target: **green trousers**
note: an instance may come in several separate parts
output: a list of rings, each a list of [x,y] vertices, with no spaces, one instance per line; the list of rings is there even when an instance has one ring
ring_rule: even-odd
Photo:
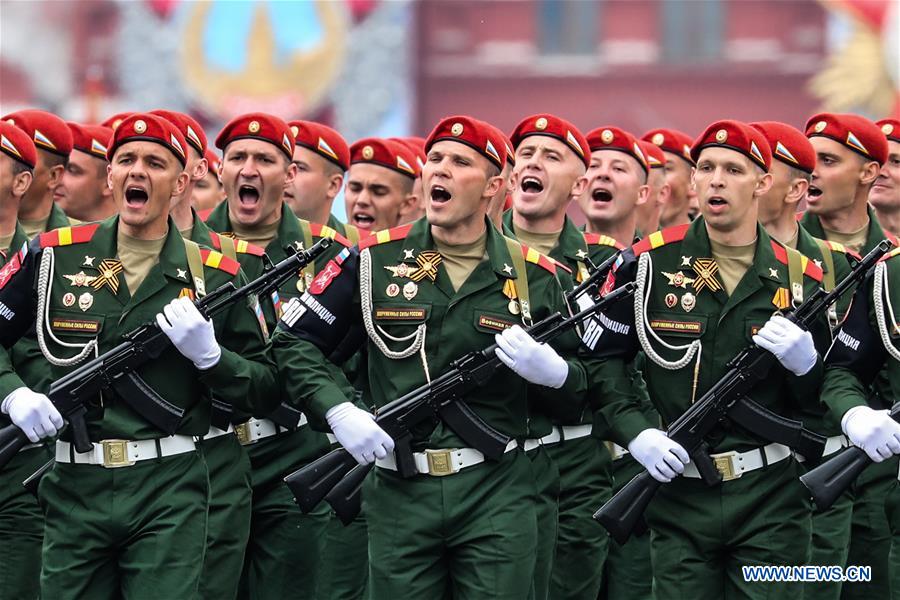
[[[872,566],[872,579],[869,583],[849,582],[843,584],[841,598],[845,600],[870,600],[876,598],[889,598],[891,593],[889,565],[888,565],[891,543],[891,534],[885,510],[885,502],[890,492],[897,485],[898,461],[897,457],[869,466],[859,477],[853,487],[854,498],[850,547],[847,559],[847,565]]]
[[[39,505],[34,496],[22,487],[22,482],[49,460],[53,456],[46,445],[19,452],[0,473],[0,550],[0,600],[29,600],[38,598],[40,586],[40,571],[44,521]]]
[[[823,511],[813,508],[811,519],[812,529],[809,564],[823,566],[846,566],[850,540],[854,499],[852,489],[842,494],[831,507]],[[803,582],[804,597],[817,600],[839,600],[841,596],[842,582]],[[801,469],[806,472],[805,464]]]
[[[558,468],[560,479],[557,543],[551,578],[549,598],[556,600],[596,600],[601,587],[608,546],[608,535],[602,526],[590,517],[610,497],[612,485],[611,458],[601,442],[590,436],[546,446],[546,450]]]
[[[533,584],[528,600],[549,600],[550,596],[550,588],[559,527],[560,472],[546,447],[540,446],[529,451],[526,455],[530,460],[535,491],[535,507],[538,532]]]
[[[323,502],[310,514],[303,514],[283,480],[286,475],[327,451],[329,447],[324,434],[316,433],[307,426],[295,431],[268,438],[246,447],[251,460],[252,502],[251,528],[238,597],[249,600],[282,599],[287,597],[301,599],[314,598],[316,591],[317,567],[320,561],[320,548],[329,519],[329,507]]]
[[[885,505],[886,515],[890,528],[892,540],[891,548],[889,556],[889,565],[891,576],[891,596],[892,600],[900,600],[900,485],[895,485],[888,494]]]
[[[727,598],[781,600],[795,600],[803,591],[796,583],[744,582],[742,567],[770,565],[805,565],[809,557],[811,508],[808,496],[798,479],[800,466],[790,458],[764,468],[746,473],[741,477],[710,488],[701,480],[681,477],[661,486],[645,515],[651,531],[651,561],[653,573],[653,597],[657,600],[720,600]]]
[[[534,500],[535,492],[530,461],[519,449],[506,454],[500,461],[473,466],[450,476],[436,477],[422,475],[405,480],[392,471],[376,467],[363,486],[363,510],[368,523],[370,567],[369,591],[371,600],[521,600],[527,597],[532,584],[537,534]]]
[[[129,467],[107,469],[101,466],[58,463],[42,480],[39,487],[39,498],[45,513],[45,528],[42,558],[41,597],[55,600],[78,599],[188,599],[197,597],[206,543],[207,498],[209,493],[206,464],[198,452],[189,452],[156,460],[143,461]]]
[[[366,596],[368,576],[368,535],[365,517],[361,514],[352,522],[346,526],[332,513],[327,524],[324,542],[321,547],[320,562],[317,571],[317,585],[315,599],[320,600],[364,600]]]
[[[599,597],[603,600],[650,600],[651,596],[652,573],[650,555],[650,532],[645,530],[639,535],[633,535],[623,546],[610,538],[607,558],[605,565],[604,587]],[[612,462],[614,484],[613,493],[617,492],[644,468],[628,454]]]
[[[199,442],[207,466],[209,477],[209,490],[207,542],[200,587],[200,598],[212,600],[234,599],[237,595],[245,552],[250,532],[251,500],[250,460],[234,434],[227,434]]]

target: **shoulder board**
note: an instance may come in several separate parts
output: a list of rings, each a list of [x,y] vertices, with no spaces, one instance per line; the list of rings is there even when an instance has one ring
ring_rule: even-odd
[[[559,263],[556,261],[532,248],[520,243],[520,245],[524,259],[528,262],[538,265],[555,275],[556,271],[556,267]],[[571,272],[568,268],[567,271]]]
[[[345,247],[351,247],[353,244],[346,238],[334,229],[328,226],[315,223],[309,223],[310,230],[313,236],[322,238],[327,237],[336,241]]]
[[[360,240],[359,245],[360,250],[368,248],[372,246],[403,239],[407,236],[413,225],[413,222],[405,225],[400,226],[386,230],[382,230],[371,234],[363,239]]]
[[[818,282],[821,282],[823,278],[823,273],[822,269],[806,256],[801,254],[801,264],[805,275],[813,279]],[[778,242],[774,240],[770,240],[774,255],[778,261],[785,265],[788,265],[788,249]]]
[[[828,240],[823,240],[828,247],[835,253],[845,254],[851,256],[857,260],[861,260],[861,255],[856,252],[837,242],[833,242]]]
[[[65,227],[57,229],[41,234],[39,241],[41,248],[64,246],[83,243],[90,241],[99,225],[99,223],[93,223],[91,224],[73,227]]]
[[[201,258],[204,265],[224,271],[232,275],[236,275],[240,268],[240,264],[236,261],[225,256],[217,251],[211,250],[201,249]]]
[[[633,253],[637,256],[644,252],[661,247],[667,244],[680,241],[684,239],[691,224],[684,224],[667,228],[663,230],[654,232],[632,246]]]
[[[553,257],[547,257],[551,260],[552,260],[556,268],[559,268],[565,271],[570,274],[572,274],[573,270],[563,263],[562,262],[552,258]]]
[[[236,253],[241,254],[248,254],[261,257],[265,254],[265,250],[261,247],[243,240],[228,237],[218,233],[211,231],[209,233],[213,247],[217,250],[221,250],[222,237],[228,239],[230,243],[233,243]]]
[[[198,218],[203,222],[207,221],[211,213],[213,212],[214,208],[211,208],[200,211],[197,211]]]
[[[590,233],[585,232],[584,235],[585,242],[589,245],[598,245],[614,247],[620,251],[626,247],[610,236]]]

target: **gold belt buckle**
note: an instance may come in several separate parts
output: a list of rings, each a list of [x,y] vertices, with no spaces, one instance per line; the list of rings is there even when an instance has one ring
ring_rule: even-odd
[[[728,481],[742,477],[742,472],[735,468],[734,459],[738,454],[736,451],[730,451],[722,453],[710,455],[714,462],[716,468],[722,476],[723,481]]]
[[[247,445],[253,442],[250,437],[250,425],[249,421],[233,426],[234,432],[238,440],[241,445]]]
[[[436,476],[444,476],[451,475],[457,472],[453,467],[451,455],[456,449],[442,449],[436,450],[426,449],[425,452],[427,459],[429,475]]]
[[[102,446],[103,454],[103,462],[102,466],[106,468],[117,468],[135,465],[134,461],[128,461],[127,448],[128,441],[119,439],[109,439],[100,441]]]

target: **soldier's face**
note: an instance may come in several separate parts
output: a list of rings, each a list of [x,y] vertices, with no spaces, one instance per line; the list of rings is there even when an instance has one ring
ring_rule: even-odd
[[[291,184],[296,174],[296,168],[276,146],[268,142],[256,139],[240,139],[227,144],[221,166],[220,177],[226,193],[230,217],[245,227],[259,226],[272,224],[280,219],[285,186]]]
[[[426,202],[426,215],[431,225],[448,229],[484,220],[490,199],[496,194],[503,185],[503,181],[490,164],[487,159],[469,146],[449,140],[444,140],[436,143],[430,148],[423,171],[423,185]]]
[[[579,198],[579,204],[587,219],[593,223],[617,224],[631,217],[637,205],[645,203],[649,193],[649,189],[644,180],[644,172],[637,160],[623,152],[612,150],[600,150],[592,152],[590,165],[587,171],[587,188]]]
[[[99,202],[101,197],[108,188],[106,174],[107,161],[78,150],[73,150],[60,182],[53,191],[53,199],[67,215],[76,218],[91,211],[93,206]]]
[[[208,171],[204,178],[196,182],[192,191],[192,197],[191,202],[193,207],[199,211],[212,209],[225,199],[225,195],[224,188],[218,180],[218,175],[212,171]]]
[[[539,135],[532,135],[522,140],[516,150],[516,164],[511,177],[513,208],[516,213],[532,219],[550,216],[558,212],[561,207],[567,206],[572,196],[581,194],[585,184],[585,169],[583,163],[566,144],[555,138]]]
[[[762,173],[749,158],[736,151],[719,147],[707,147],[702,150],[693,177],[701,212],[709,226],[720,231],[731,231],[757,221],[758,213],[758,198],[770,189],[772,181],[771,175]]]
[[[841,144],[831,139],[820,136],[814,136],[809,139],[816,152],[817,162],[807,197],[807,205],[810,212],[817,215],[826,215],[851,207],[854,203],[864,172],[865,161],[863,157]]]
[[[660,219],[661,223],[669,223],[687,211],[692,199],[696,199],[696,193],[691,186],[691,168],[685,160],[677,155],[669,152],[664,152],[666,159],[664,168],[666,180],[670,188],[670,192],[666,202],[661,206]]]
[[[130,230],[130,234],[139,237],[148,232],[165,232],[171,197],[182,193],[187,185],[189,176],[173,153],[160,144],[148,141],[132,141],[124,144],[117,149],[108,168],[107,182],[112,191],[114,201],[122,223]]]
[[[23,205],[35,206],[43,200],[48,192],[52,193],[61,180],[65,168],[60,162],[59,157],[39,148],[37,150],[37,160],[35,168],[33,172],[33,181],[22,201]]]
[[[900,142],[888,140],[889,154],[887,162],[882,167],[879,175],[869,192],[869,202],[877,209],[884,211],[895,211],[900,210]]]
[[[343,175],[337,166],[321,156],[305,147],[296,146],[293,156],[293,163],[296,167],[297,173],[292,182],[284,187],[284,200],[295,214],[303,218],[319,213],[327,204],[329,210],[332,202],[339,192],[343,182]]]
[[[792,179],[790,168],[785,164],[778,160],[773,160],[769,173],[772,175],[772,185],[768,191],[759,198],[759,220],[763,223],[768,223],[780,215],[784,209],[785,205],[785,200],[791,187]]]
[[[412,179],[393,170],[371,163],[355,163],[348,170],[346,187],[344,195],[347,218],[349,223],[365,230],[377,231],[394,227],[400,224],[403,216],[410,208],[415,199],[412,193],[414,183]]]

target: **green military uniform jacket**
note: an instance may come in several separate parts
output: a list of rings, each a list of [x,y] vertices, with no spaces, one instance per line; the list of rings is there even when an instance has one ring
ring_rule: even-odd
[[[636,279],[639,256],[646,253],[651,259],[649,298],[633,303],[620,303],[605,314],[604,328],[596,344],[598,354],[607,358],[601,393],[612,394],[629,384],[624,365],[639,350],[645,351],[644,376],[650,397],[666,426],[678,417],[726,373],[728,362],[752,342],[752,337],[774,313],[790,306],[792,288],[788,265],[788,251],[769,237],[761,226],[757,226],[757,241],[753,263],[729,297],[714,266],[705,220],[699,216],[693,223],[653,233],[624,253],[619,260],[607,285],[618,286]],[[778,365],[753,391],[751,398],[780,415],[817,407],[822,373],[821,360],[816,366],[804,376],[797,377]],[[711,452],[733,450],[742,451],[768,443],[735,424],[717,430],[707,439]],[[647,333],[651,351],[667,361],[674,361],[684,356],[685,351],[665,348],[654,336],[671,345],[683,346],[699,340],[701,345],[699,366],[695,357],[676,370],[664,369],[639,341],[637,326]],[[615,441],[624,446],[647,425],[609,418]],[[821,271],[805,257],[801,262],[804,274],[800,276],[804,297],[811,296],[820,284]],[[824,314],[811,330],[819,348],[827,344],[827,325]],[[639,303],[645,312],[645,325],[636,314]]]
[[[69,227],[49,232],[32,241],[21,265],[0,289],[0,299],[37,288],[38,265],[51,247],[54,259],[46,320],[41,315],[48,350],[58,358],[71,357],[92,340],[97,340],[97,352],[102,353],[121,343],[122,335],[151,322],[169,301],[181,295],[193,295],[195,291],[184,241],[172,221],[158,263],[131,297],[123,274],[114,269],[104,276],[103,260],[116,260],[117,215],[98,224]],[[164,399],[186,411],[176,433],[201,436],[209,431],[210,394],[252,412],[272,410],[275,369],[250,302],[242,299],[214,318],[217,339],[222,349],[221,361],[211,369],[199,371],[173,347],[137,372]],[[160,437],[162,433],[123,402],[112,390],[93,400],[86,417],[92,441],[114,438],[141,439]],[[4,396],[27,381],[32,389],[46,393],[51,383],[75,368],[53,365],[43,356],[33,331],[18,343],[14,355],[15,372],[8,370],[0,373],[0,395]],[[200,252],[206,291],[211,291],[230,281],[237,287],[245,282],[237,263],[208,248]],[[27,309],[36,310],[34,294],[30,294],[32,307],[17,306],[17,318],[32,321]],[[74,347],[60,344],[79,344]]]
[[[869,219],[869,225],[865,243],[859,254],[864,255],[870,251],[879,243],[885,239],[891,239],[897,246],[898,242],[896,237],[884,230],[881,226],[871,206],[867,206],[867,212]],[[802,216],[800,223],[805,230],[811,235],[816,238],[826,240],[825,232],[818,217],[807,210]]]
[[[566,307],[553,262],[532,250],[525,262],[512,257],[510,247],[520,253],[523,246],[504,237],[487,221],[486,257],[456,292],[439,260],[429,223],[424,219],[370,236],[360,244],[360,253],[351,248],[335,259],[337,269],[319,277],[304,296],[286,310],[272,341],[286,394],[303,400],[314,416],[322,417],[331,407],[350,400],[325,369],[326,359],[340,361],[356,352],[366,340],[365,320],[371,319],[368,350],[368,373],[374,405],[382,406],[445,372],[456,358],[492,345],[496,334],[524,318],[510,312],[509,282],[518,280],[517,263],[525,268],[528,280],[530,312],[534,322]],[[464,397],[469,406],[494,429],[520,439],[528,433],[527,382],[505,368],[500,368],[487,384]],[[466,447],[466,443],[441,421],[427,423],[414,433],[414,448]],[[569,375],[561,389],[544,391],[564,401],[585,396],[589,379],[587,366],[579,359],[569,359]]]
[[[12,349],[8,350],[4,348],[0,347],[0,389],[8,389],[7,393],[19,387],[14,384],[22,382],[13,372],[11,353]],[[17,252],[29,241],[22,226],[17,222],[13,237],[8,248],[0,248],[0,268]],[[0,413],[0,426],[4,426],[10,423],[7,415]],[[0,400],[2,401],[5,395]]]

